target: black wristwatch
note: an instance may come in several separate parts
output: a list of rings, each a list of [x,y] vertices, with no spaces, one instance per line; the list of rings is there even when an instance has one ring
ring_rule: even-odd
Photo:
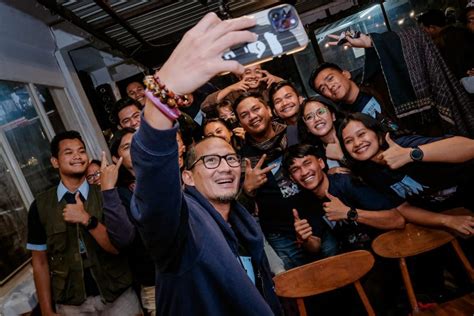
[[[351,207],[348,211],[347,214],[347,219],[351,221],[356,221],[358,218],[358,213],[356,209],[356,208]]]
[[[88,221],[85,227],[88,230],[95,229],[98,225],[98,219],[94,216],[90,216]]]
[[[410,157],[413,161],[418,162],[423,160],[424,154],[422,150],[417,146],[417,147],[412,148],[412,150],[410,152]]]

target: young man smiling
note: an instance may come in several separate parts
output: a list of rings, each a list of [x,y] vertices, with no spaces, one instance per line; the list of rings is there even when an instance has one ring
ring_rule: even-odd
[[[35,284],[41,309],[44,315],[52,315],[54,308],[50,302],[56,303],[56,313],[64,315],[75,315],[85,313],[96,313],[134,315],[140,314],[141,310],[136,296],[130,287],[132,281],[127,262],[117,255],[117,251],[110,241],[103,220],[102,201],[98,187],[87,183],[85,176],[88,160],[85,146],[79,133],[74,131],[68,131],[55,136],[51,143],[51,162],[54,168],[58,169],[61,181],[58,185],[37,196],[30,208],[28,219],[28,249],[32,250],[32,261]]]
[[[282,119],[288,126],[296,126],[299,112],[300,106],[304,99],[302,96],[300,96],[295,86],[289,81],[284,80],[279,82],[272,85],[270,89],[270,96],[271,104],[276,115]]]
[[[283,158],[283,166],[293,180],[301,187],[312,192],[319,200],[324,201],[323,206],[326,216],[325,220],[331,226],[339,240],[341,250],[345,251],[361,248],[370,248],[370,240],[381,230],[404,228],[404,218],[397,212],[396,207],[400,205],[398,199],[391,199],[356,180],[349,174],[335,174],[327,175],[323,170],[325,166],[324,162],[319,156],[314,146],[302,144],[289,147]],[[310,236],[304,234],[306,227],[301,227],[297,220],[295,227],[300,238],[306,241]]]
[[[282,80],[282,78],[273,75],[267,71],[262,69],[260,65],[256,65],[245,68],[244,73],[239,76],[239,81],[211,94],[205,99],[201,105],[201,110],[207,113],[212,112],[218,104],[225,100],[229,100],[232,104],[243,93],[247,92],[258,93],[267,101],[269,100],[268,90],[271,85]]]
[[[129,98],[125,98],[116,102],[112,114],[113,120],[116,125],[118,129],[127,128],[131,128],[138,129],[140,125],[140,121],[141,117],[140,117],[142,106],[139,102],[133,99]]]
[[[292,268],[309,262],[313,258],[306,253],[297,245],[293,222],[292,208],[296,208],[311,221],[316,235],[322,232],[318,228],[321,224],[314,208],[314,198],[311,194],[301,191],[293,181],[282,172],[281,163],[283,151],[287,148],[289,141],[286,125],[272,121],[272,113],[270,108],[259,95],[247,93],[237,99],[234,105],[235,112],[242,126],[246,132],[246,142],[240,151],[246,159],[245,179],[242,188],[245,194],[254,198],[259,210],[260,223],[268,241],[283,261],[286,269]]]
[[[398,126],[396,122],[393,107],[388,98],[384,98],[385,94],[376,93],[373,89],[369,92],[363,91],[352,79],[352,75],[348,70],[344,70],[337,65],[332,63],[323,63],[314,69],[310,77],[310,86],[317,92],[339,105],[341,110],[352,113],[357,112],[368,114],[382,123],[392,130],[397,130]]]

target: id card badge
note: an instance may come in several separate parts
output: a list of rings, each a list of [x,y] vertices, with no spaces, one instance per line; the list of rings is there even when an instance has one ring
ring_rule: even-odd
[[[243,267],[253,284],[255,284],[255,275],[251,259],[251,257],[247,256],[240,256],[240,261]]]
[[[323,219],[328,225],[331,229],[335,229],[333,228],[335,227],[337,223],[336,221],[332,221],[330,220],[325,216],[322,217]]]

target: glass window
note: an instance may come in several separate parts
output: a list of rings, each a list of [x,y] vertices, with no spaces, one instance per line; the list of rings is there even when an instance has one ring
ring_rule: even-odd
[[[49,141],[35,109],[25,84],[12,82],[0,81],[0,128],[4,132],[9,144],[33,195],[36,195],[57,184],[59,178],[57,173],[51,165],[50,160]]]
[[[378,3],[366,9],[342,19],[336,22],[325,25],[316,29],[314,32],[318,45],[323,57],[324,61],[337,64],[343,69],[350,70],[354,77],[361,73],[364,61],[365,49],[357,48],[350,48],[346,46],[330,46],[328,42],[336,41],[326,36],[331,34],[339,36],[343,32],[350,29],[364,33],[381,33],[387,31],[386,23],[385,23],[381,7]]]
[[[416,18],[416,12],[412,8],[411,3],[407,0],[391,0],[393,1],[384,2],[383,5],[387,15],[389,21],[390,27],[392,31],[397,32],[403,29],[403,28],[415,26],[417,25]]]
[[[308,45],[304,50],[293,55],[303,84],[307,95],[311,96],[318,95],[309,85],[309,78],[313,69],[319,64],[311,42],[310,41]]]
[[[3,149],[0,146],[0,255],[0,285],[6,282],[9,277],[24,264],[29,257],[29,253],[26,249],[27,223],[27,211],[18,191],[7,163]]]
[[[63,90],[61,89],[53,88],[49,88],[45,86],[41,85],[35,85],[36,91],[50,122],[56,134],[62,132],[66,130],[57,108],[56,103],[53,96],[49,90]]]

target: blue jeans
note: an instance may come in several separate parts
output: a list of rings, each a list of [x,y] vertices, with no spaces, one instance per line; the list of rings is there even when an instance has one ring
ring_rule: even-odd
[[[298,246],[296,241],[296,237],[294,233],[270,233],[266,235],[266,237],[268,242],[282,260],[284,264],[286,270],[309,263],[309,258],[307,257],[303,248]]]
[[[323,233],[321,239],[321,248],[320,253],[322,258],[333,256],[338,254],[338,242],[336,238],[330,229],[326,229]]]

